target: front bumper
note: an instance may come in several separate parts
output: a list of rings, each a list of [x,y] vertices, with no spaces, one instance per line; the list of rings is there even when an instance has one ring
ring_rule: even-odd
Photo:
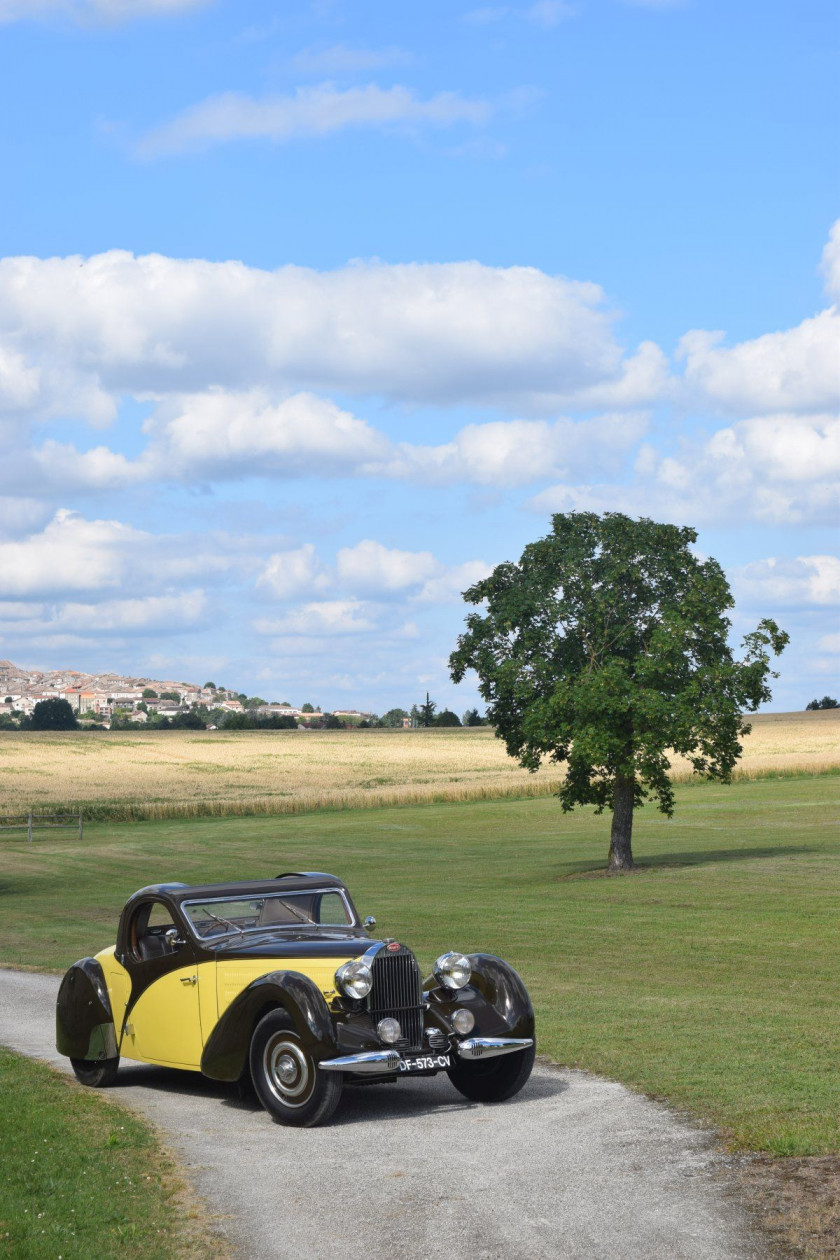
[[[347,1055],[320,1061],[318,1065],[319,1070],[373,1074],[389,1074],[399,1070],[403,1057],[393,1048]],[[500,1038],[470,1037],[453,1045],[452,1050],[460,1059],[473,1060],[483,1057],[493,1057],[528,1049],[534,1044],[531,1038]]]

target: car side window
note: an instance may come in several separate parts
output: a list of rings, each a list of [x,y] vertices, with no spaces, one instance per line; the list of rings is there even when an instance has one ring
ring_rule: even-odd
[[[167,939],[166,933],[173,929],[178,930],[168,906],[158,901],[146,902],[138,908],[132,919],[129,930],[129,948],[134,961],[143,962],[175,953],[179,947],[172,944],[171,940]]]
[[[321,894],[318,915],[318,923],[326,925],[336,925],[347,926],[350,921],[343,898],[337,893],[330,893]]]

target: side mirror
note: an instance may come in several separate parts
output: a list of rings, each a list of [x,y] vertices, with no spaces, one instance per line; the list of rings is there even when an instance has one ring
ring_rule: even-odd
[[[185,945],[185,940],[179,936],[178,931],[174,926],[164,932],[164,938],[170,950],[174,952],[177,949]]]
[[[375,918],[371,916],[367,916],[364,921],[363,927],[364,925],[365,930],[370,931],[376,926],[376,922]]]

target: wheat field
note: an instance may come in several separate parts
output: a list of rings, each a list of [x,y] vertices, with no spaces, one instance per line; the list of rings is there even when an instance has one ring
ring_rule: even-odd
[[[561,775],[556,766],[545,766],[535,776],[517,767],[489,728],[415,730],[230,732],[0,733],[0,815],[82,808],[88,817],[143,818],[264,813],[295,813],[316,809],[549,794],[555,791]],[[840,769],[840,712],[816,712],[756,716],[736,777],[819,773]],[[674,779],[688,778],[686,766],[675,760]]]

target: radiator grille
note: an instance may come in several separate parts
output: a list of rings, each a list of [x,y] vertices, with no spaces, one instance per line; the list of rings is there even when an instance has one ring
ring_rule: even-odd
[[[400,951],[391,953],[382,949],[374,958],[372,967],[373,985],[368,1000],[368,1008],[375,1022],[386,1016],[390,1016],[398,1020],[409,1049],[418,1050],[422,1048],[423,1023],[422,1016],[422,977],[416,959],[410,950],[401,947]]]

